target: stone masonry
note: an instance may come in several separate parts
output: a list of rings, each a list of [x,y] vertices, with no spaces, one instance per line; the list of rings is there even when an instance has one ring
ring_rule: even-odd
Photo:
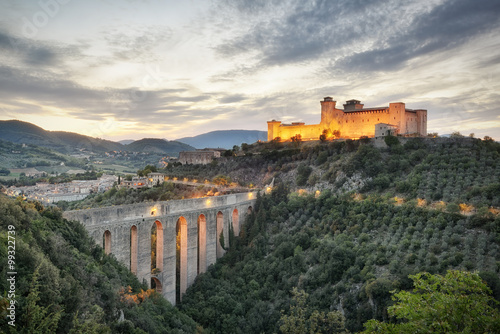
[[[82,223],[96,243],[112,254],[122,263],[135,273],[140,281],[145,281],[150,287],[152,279],[156,284],[157,290],[175,306],[176,300],[176,236],[178,224],[181,235],[180,266],[180,294],[182,295],[193,282],[198,274],[206,271],[209,265],[215,263],[216,259],[224,254],[224,250],[220,244],[219,237],[222,231],[226,247],[228,247],[230,224],[235,234],[239,234],[240,225],[255,203],[256,192],[172,201],[152,202],[64,212],[64,218]],[[151,233],[154,223],[157,227],[157,254],[156,271],[151,272]]]

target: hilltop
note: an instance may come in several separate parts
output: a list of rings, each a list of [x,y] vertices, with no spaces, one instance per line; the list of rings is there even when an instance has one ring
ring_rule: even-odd
[[[20,144],[35,145],[45,147],[63,153],[69,153],[84,149],[90,151],[105,152],[103,151],[119,150],[123,148],[121,144],[110,141],[69,132],[53,131],[47,131],[33,124],[16,120],[9,120],[7,121],[0,121],[0,139]]]
[[[221,130],[219,131],[214,131],[191,137],[185,137],[175,140],[177,141],[188,144],[198,149],[209,147],[210,148],[219,148],[232,149],[234,145],[240,145],[243,143],[251,144],[260,141],[267,141],[267,131],[247,130]]]
[[[233,333],[236,327],[243,333],[277,333],[286,316],[292,316],[296,305],[292,300],[292,289],[296,288],[309,294],[303,305],[305,317],[336,310],[345,318],[345,326],[352,332],[362,331],[364,322],[370,319],[389,321],[386,308],[392,304],[391,290],[410,290],[412,286],[408,275],[422,272],[445,274],[447,270],[477,271],[493,292],[493,296],[500,301],[500,210],[500,145],[492,141],[454,136],[450,138],[401,138],[371,139],[308,143],[263,143],[244,147],[244,151],[232,152],[235,156],[221,159],[210,165],[193,165],[175,166],[165,169],[168,176],[200,179],[223,175],[233,182],[261,187],[275,180],[275,187],[270,194],[262,196],[255,205],[255,212],[247,218],[240,235],[231,239],[229,252],[190,288],[179,307],[202,326],[214,332]]]

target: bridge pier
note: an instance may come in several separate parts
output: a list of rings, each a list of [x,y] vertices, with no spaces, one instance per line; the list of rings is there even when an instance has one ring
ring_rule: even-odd
[[[158,291],[175,306],[176,302],[176,288],[177,234],[180,230],[180,276],[179,293],[180,297],[195,280],[198,274],[206,271],[209,266],[225,253],[219,242],[220,231],[224,237],[224,248],[229,247],[229,235],[231,228],[237,236],[240,230],[240,224],[246,215],[250,213],[256,197],[256,193],[242,193],[215,197],[128,205],[82,210],[68,211],[63,213],[64,218],[82,223],[96,243],[106,249],[135,274],[141,282],[145,281],[150,288],[153,279]],[[157,229],[157,243],[156,253],[157,259],[155,272],[151,271],[151,230],[156,223]]]

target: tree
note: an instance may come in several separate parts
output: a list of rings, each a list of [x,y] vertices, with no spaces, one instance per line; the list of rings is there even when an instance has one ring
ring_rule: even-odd
[[[386,136],[385,136],[384,140],[387,145],[388,146],[390,147],[395,146],[400,144],[400,143],[397,137],[392,135],[388,135]]]
[[[320,140],[320,141],[324,142],[328,139],[329,135],[327,128],[326,130],[325,128],[319,138]]]
[[[389,315],[398,319],[398,324],[380,322],[372,319],[365,323],[366,330],[362,333],[500,333],[500,312],[494,306],[499,304],[490,296],[491,291],[478,274],[450,269],[445,276],[428,274],[424,272],[409,276],[414,282],[415,289],[411,292],[403,291],[394,294],[393,299],[398,303],[388,308]]]
[[[53,306],[43,307],[37,304],[40,299],[39,292],[40,283],[38,282],[39,266],[35,271],[33,275],[29,293],[26,299],[26,307],[23,312],[22,320],[25,324],[22,333],[28,333],[32,334],[39,333],[54,333],[56,330],[63,311],[63,308],[49,314],[49,310]]]
[[[307,317],[308,310],[306,307],[306,302],[308,295],[305,291],[301,290],[300,291],[295,287],[292,291],[293,296],[292,299],[294,304],[290,308],[290,315],[285,315],[283,310],[280,320],[281,324],[280,331],[286,334],[321,333],[349,333],[345,329],[343,316],[340,312],[334,311],[326,313],[315,310]]]
[[[291,137],[291,140],[295,147],[298,147],[302,141],[302,136],[300,134],[296,134],[296,135]]]
[[[483,140],[487,142],[493,142],[493,138],[489,136],[484,136]]]

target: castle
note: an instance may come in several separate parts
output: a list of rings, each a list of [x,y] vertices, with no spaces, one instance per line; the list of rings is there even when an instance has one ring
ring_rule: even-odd
[[[318,140],[322,134],[327,138],[345,138],[356,139],[363,136],[372,137],[384,136],[389,134],[427,136],[427,110],[423,109],[406,109],[405,104],[400,102],[390,103],[388,107],[366,108],[357,100],[350,100],[345,103],[343,109],[336,109],[336,102],[330,97],[325,97],[321,104],[321,124],[307,125],[301,122],[297,122],[289,124],[283,124],[279,121],[273,120],[268,122],[268,142],[277,138],[281,141],[287,141],[300,134],[301,140]]]

